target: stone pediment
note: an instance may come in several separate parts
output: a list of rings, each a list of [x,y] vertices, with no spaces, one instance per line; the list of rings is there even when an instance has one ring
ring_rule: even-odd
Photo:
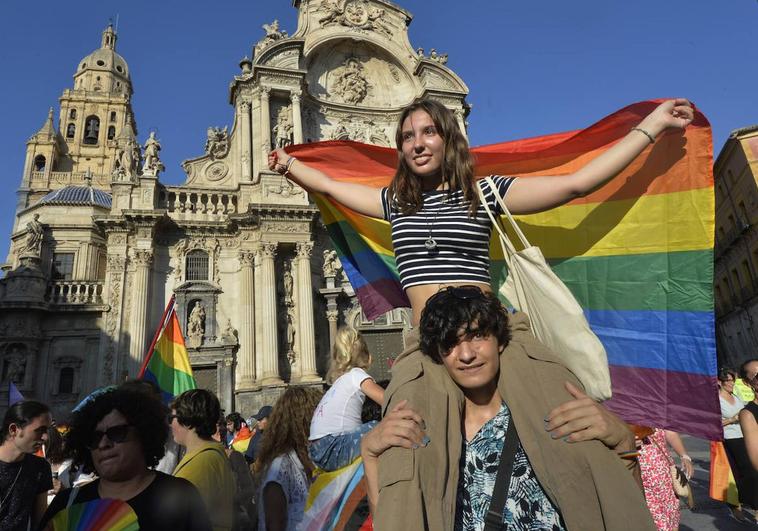
[[[181,166],[187,175],[185,185],[199,186],[206,188],[235,188],[237,179],[233,175],[233,163],[236,152],[232,140],[233,131],[229,133],[226,126],[224,128],[216,127],[209,127],[206,134],[205,149],[205,155],[183,161]]]
[[[288,69],[298,69],[303,46],[303,40],[294,40],[289,38],[272,44],[262,50],[256,52],[254,59],[256,64]]]
[[[186,281],[174,289],[174,292],[187,294],[196,293],[222,293],[222,291],[216,284],[206,281]]]
[[[314,2],[310,2],[301,12],[301,18],[299,28],[295,36],[299,37],[304,34],[315,32],[345,32],[400,42],[406,33],[411,17],[410,13],[390,2],[381,0],[321,0]]]
[[[438,90],[448,92],[455,92],[464,95],[468,93],[468,89],[462,80],[449,69],[434,60],[422,59],[418,63],[414,73],[419,78],[425,90]]]

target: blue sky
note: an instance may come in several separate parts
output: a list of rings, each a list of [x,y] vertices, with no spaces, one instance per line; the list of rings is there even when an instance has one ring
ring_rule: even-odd
[[[757,0],[639,0],[632,2],[585,0],[578,2],[545,1],[405,0],[397,3],[415,16],[408,30],[412,46],[449,54],[449,65],[470,88],[469,102],[473,105],[469,133],[472,144],[479,145],[585,127],[631,102],[653,98],[680,96],[692,99],[712,122],[716,155],[731,130],[758,123],[755,89],[758,84],[756,29],[758,22]],[[296,11],[289,0],[231,0],[221,3],[170,0],[117,2],[47,1],[37,2],[5,1],[0,22],[0,117],[0,178],[6,193],[0,195],[0,249],[6,249],[23,165],[26,139],[41,126],[51,105],[57,109],[59,94],[72,84],[72,76],[80,59],[99,47],[102,29],[118,14],[118,51],[129,63],[134,89],[133,104],[142,144],[150,131],[155,129],[163,145],[162,156],[167,169],[161,180],[167,183],[183,182],[180,161],[202,154],[207,127],[231,125],[232,109],[228,103],[228,83],[239,71],[238,62],[264,34],[261,25],[278,18],[282,28],[293,34],[296,26]]]

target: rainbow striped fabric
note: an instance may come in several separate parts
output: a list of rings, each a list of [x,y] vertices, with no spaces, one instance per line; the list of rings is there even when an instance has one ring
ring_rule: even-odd
[[[591,326],[603,342],[608,352],[614,396],[607,404],[629,422],[674,430],[709,438],[721,438],[720,414],[715,381],[716,369],[713,292],[714,205],[711,128],[705,117],[700,112],[685,132],[666,132],[613,181],[595,192],[545,213],[517,217],[530,242],[537,245],[585,310]],[[477,177],[492,174],[515,175],[524,178],[539,175],[569,175],[615,144],[661,102],[645,101],[627,107],[582,130],[473,148]],[[409,305],[399,284],[388,222],[362,216],[326,197],[314,196],[344,268],[368,318],[374,318],[395,307]],[[288,152],[335,178],[380,187],[390,183],[397,161],[396,150],[348,142],[328,142],[289,147]],[[493,238],[491,274],[496,288],[507,275],[499,246]]]
[[[163,399],[167,403],[183,392],[197,387],[193,374],[181,329],[175,309],[175,300],[172,298],[165,312],[161,327],[156,333],[157,337],[143,365],[138,377],[154,383],[160,388]]]
[[[254,434],[245,423],[240,429],[233,439],[231,443],[232,448],[240,453],[244,454],[247,450]]]
[[[308,497],[306,501],[304,518],[300,523],[298,529],[305,531],[313,531],[341,529],[344,525],[338,525],[354,511],[357,504],[365,495],[365,488],[361,481],[364,476],[363,460],[359,458],[347,466],[330,472],[317,469],[314,480],[310,487]]]
[[[79,504],[75,504],[56,514],[51,521],[52,529],[56,531],[135,531],[140,529],[137,516],[132,507],[122,500],[103,498]]]

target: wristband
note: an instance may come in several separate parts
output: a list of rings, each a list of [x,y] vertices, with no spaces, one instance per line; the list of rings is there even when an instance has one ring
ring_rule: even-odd
[[[297,159],[294,157],[290,157],[287,161],[285,165],[285,176],[288,172],[289,173],[291,167]]]
[[[692,460],[690,456],[686,454],[680,456],[680,460],[686,460],[692,462]]]
[[[638,127],[632,127],[629,132],[633,131],[637,131],[647,136],[651,144],[655,143],[655,137],[653,137],[650,133],[643,129]]]

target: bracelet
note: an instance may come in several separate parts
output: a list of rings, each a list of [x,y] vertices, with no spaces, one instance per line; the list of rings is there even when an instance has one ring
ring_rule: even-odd
[[[680,460],[686,460],[692,462],[692,460],[690,456],[686,454],[680,456]]]
[[[285,171],[284,175],[287,175],[290,171],[291,166],[292,166],[297,159],[296,158],[291,156],[287,161],[285,165]]]
[[[633,131],[637,131],[647,136],[651,144],[655,143],[655,137],[653,137],[650,133],[643,129],[638,127],[632,127],[629,132]]]

